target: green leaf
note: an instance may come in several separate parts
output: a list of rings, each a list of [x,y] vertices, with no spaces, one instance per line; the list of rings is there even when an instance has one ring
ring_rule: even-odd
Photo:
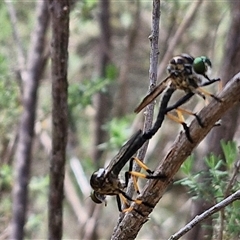
[[[238,153],[237,144],[235,142],[231,141],[226,142],[223,140],[220,141],[220,143],[224,154],[225,160],[226,158],[227,167],[230,168],[236,160],[237,158]]]
[[[192,173],[191,172],[193,167],[194,160],[194,156],[195,155],[191,154],[182,165],[181,167],[181,171],[182,170],[184,174],[188,175]]]

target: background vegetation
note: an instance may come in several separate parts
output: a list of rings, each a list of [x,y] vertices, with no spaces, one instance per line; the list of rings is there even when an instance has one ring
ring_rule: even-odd
[[[109,13],[101,4],[105,1],[85,0],[83,1],[71,1],[68,76],[68,115],[69,119],[66,168],[65,175],[64,223],[63,239],[109,239],[118,218],[118,212],[114,197],[109,197],[107,207],[96,207],[89,198],[90,192],[89,179],[93,171],[102,166],[106,165],[135,130],[142,127],[143,118],[141,114],[137,116],[132,112],[148,90],[149,78],[149,60],[150,46],[148,38],[151,32],[152,1],[109,1]],[[31,36],[34,32],[39,4],[32,2],[14,2],[10,4],[2,1],[0,7],[1,32],[0,37],[0,158],[0,239],[7,239],[10,234],[10,224],[12,217],[12,191],[16,174],[16,149],[19,139],[20,118],[23,111],[23,59],[29,59],[31,43]],[[230,127],[233,134],[227,137],[226,141],[235,139],[234,143],[223,144],[224,153],[208,148],[212,138],[204,140],[194,152],[194,157],[186,162],[175,178],[181,182],[173,184],[165,194],[162,200],[154,210],[149,221],[138,235],[138,239],[166,239],[186,223],[191,218],[190,209],[192,196],[206,200],[212,204],[221,200],[239,187],[237,180],[227,193],[227,186],[237,165],[239,140],[238,117],[235,115],[235,124]],[[29,193],[25,231],[25,239],[47,239],[47,208],[49,185],[49,167],[51,148],[51,128],[52,108],[51,104],[50,31],[48,30],[45,35],[44,51],[42,53],[43,65],[37,93],[36,117],[34,123],[34,140],[32,146]],[[222,77],[224,62],[226,58],[226,47],[233,16],[240,15],[240,6],[232,1],[194,1],[199,3],[173,50],[171,57],[184,52],[196,56],[206,55],[211,59],[213,66],[212,77]],[[167,1],[161,1],[161,18],[159,42],[159,59],[161,63],[177,31],[195,4],[190,1]],[[151,140],[146,157],[147,164],[153,169],[168,150],[181,128],[167,119],[158,134]],[[240,218],[238,211],[239,201],[225,209],[224,217],[225,225],[219,229],[222,219],[220,214],[213,217],[214,224],[210,223],[211,232],[206,239],[213,239],[221,234],[223,239],[238,239],[240,233],[238,229]],[[186,105],[196,113],[205,105],[197,96]],[[109,14],[109,30],[103,34],[103,28],[100,24],[100,16],[105,16]],[[200,181],[206,172],[210,173],[211,189]],[[225,76],[224,82],[240,70],[235,68]],[[216,85],[210,91],[217,93],[222,87]],[[158,76],[160,81],[167,75],[163,72]],[[240,44],[233,47],[237,56]],[[204,233],[197,237],[188,239],[203,239]],[[221,138],[214,144],[219,148]],[[204,195],[208,188],[210,197]],[[15,9],[15,14],[11,15],[11,9]],[[104,35],[108,37],[104,46]],[[222,131],[220,127],[214,131]],[[208,155],[213,151],[216,155]],[[12,21],[15,15],[16,21]]]

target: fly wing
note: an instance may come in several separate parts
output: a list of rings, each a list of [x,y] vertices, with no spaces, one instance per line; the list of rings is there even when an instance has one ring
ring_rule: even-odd
[[[137,107],[134,111],[136,113],[138,113],[150,103],[156,98],[164,91],[167,86],[167,83],[170,77],[169,75],[165,80],[163,80],[160,84],[156,86],[156,88],[145,97]]]
[[[138,139],[141,139],[142,134],[142,130],[138,130],[121,148],[115,157],[111,160],[109,164],[106,168],[106,174],[108,174],[110,172],[114,172],[114,174],[118,175],[118,174],[124,166],[138,149],[136,149],[136,151],[131,151],[132,148],[131,147],[133,143],[135,144],[136,140],[138,143]],[[130,153],[129,151],[130,149]]]

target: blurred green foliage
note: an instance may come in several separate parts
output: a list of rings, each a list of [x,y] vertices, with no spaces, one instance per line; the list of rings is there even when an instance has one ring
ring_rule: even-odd
[[[236,191],[240,189],[240,182],[238,181],[232,186],[229,192],[226,192],[228,188],[230,180],[232,176],[235,169],[235,164],[238,159],[238,149],[236,143],[231,141],[227,142],[221,141],[221,145],[224,153],[224,160],[212,154],[204,159],[208,170],[202,171],[198,173],[193,174],[193,168],[195,160],[193,154],[185,161],[181,167],[181,169],[186,176],[186,177],[176,182],[175,184],[180,184],[186,187],[193,199],[202,199],[206,200],[214,205],[222,200],[227,196]],[[239,236],[240,232],[238,227],[240,222],[239,201],[235,201],[235,202],[229,205],[225,209],[225,214],[224,219],[225,222],[224,235],[229,237],[225,239],[234,239]],[[213,226],[219,226],[220,218],[220,213],[217,213],[212,216],[217,225],[213,224]]]
[[[99,148],[107,150],[115,150],[120,148],[126,140],[127,139],[130,137],[129,134],[129,118],[127,115],[126,117],[120,118],[114,118],[102,127],[109,132],[109,141],[100,145]]]
[[[129,30],[135,17],[135,1],[111,1],[112,51],[110,55],[113,65],[109,65],[107,69],[107,75],[105,79],[94,77],[99,54],[97,50],[99,29],[98,17],[99,11],[99,0],[85,0],[75,2],[72,7],[70,25],[69,64],[69,89],[68,87],[70,120],[75,127],[73,132],[78,141],[75,149],[78,156],[89,161],[83,161],[83,166],[92,170],[93,166],[89,166],[92,147],[92,131],[91,126],[93,119],[93,108],[92,98],[95,93],[103,91],[111,84],[109,94],[113,99],[118,90],[118,74],[124,61]],[[17,80],[18,67],[16,46],[12,33],[12,27],[4,1],[0,1],[0,17],[1,27],[0,42],[1,46],[0,51],[0,153],[5,149],[10,137],[16,134],[19,117],[21,110],[21,87]],[[226,32],[229,26],[229,9],[227,1],[223,2],[204,1],[183,37],[174,50],[174,54],[185,52],[195,55],[208,55],[214,63],[214,72],[221,66],[222,52],[225,41]],[[138,30],[138,36],[135,48],[131,55],[131,59],[129,63],[129,73],[127,76],[130,112],[139,100],[147,92],[149,64],[149,53],[150,49],[148,37],[151,31],[151,21],[152,1],[140,0],[141,15]],[[47,215],[48,177],[44,176],[33,176],[30,183],[29,217],[26,226],[26,237],[30,239],[46,238],[47,226]],[[161,20],[159,45],[160,59],[164,54],[171,38],[175,33],[186,13],[191,1],[161,1]],[[32,31],[36,22],[35,1],[14,1],[13,4],[16,10],[18,20],[16,26],[19,32],[25,57],[28,53]],[[133,116],[127,113],[124,118],[118,119],[113,116],[111,120],[103,126],[109,132],[110,140],[100,146],[108,154],[113,155],[129,137]],[[11,189],[13,182],[12,165],[0,165],[0,232],[7,227],[11,216]],[[43,124],[41,131],[51,132],[51,116],[51,85],[48,68],[40,84],[37,114]],[[230,172],[233,166],[229,163],[224,163],[213,156],[207,160],[213,177],[213,194],[217,195],[214,201],[220,199],[223,192],[218,186],[226,187],[227,175],[220,169],[225,166]],[[205,194],[204,187],[198,185],[197,180],[202,173],[198,173],[195,177],[190,175],[194,164],[193,155],[191,160],[187,161],[182,168],[188,177],[185,181],[185,185],[190,186],[192,195]],[[33,169],[32,173],[37,175],[35,169],[40,168],[48,164],[49,155],[42,146],[37,135],[33,151]],[[99,222],[102,221],[104,232],[111,234],[111,226],[114,221],[109,222],[109,216],[103,215]],[[73,232],[72,227],[64,229],[64,234],[68,239],[76,237],[79,233]],[[235,161],[234,152],[230,143],[231,152],[225,144],[228,161]],[[234,225],[239,217],[235,218],[237,211],[228,219],[234,232]],[[72,216],[75,227],[79,227],[76,218]],[[232,206],[239,207],[239,203],[235,202]],[[108,230],[105,225],[110,224]],[[146,230],[143,234],[150,234]],[[164,141],[162,144],[167,145]]]
[[[11,190],[13,182],[13,178],[12,167],[6,164],[3,164],[0,168],[0,193],[4,191],[8,191]]]
[[[21,109],[20,104],[20,94],[19,87],[11,72],[9,68],[9,59],[6,59],[5,56],[0,53],[0,112],[1,110],[0,119],[0,140],[4,140],[7,135],[8,137],[13,133],[9,129],[13,130],[15,125],[17,124]]]
[[[118,74],[117,69],[113,64],[109,64],[106,69],[106,77],[104,78],[99,78],[85,79],[79,83],[73,83],[69,85],[68,90],[68,102],[69,110],[71,111],[76,107],[80,110],[86,108],[87,106],[92,104],[92,99],[94,94],[101,91],[102,92],[106,91],[106,87],[111,83],[116,80],[117,74]]]

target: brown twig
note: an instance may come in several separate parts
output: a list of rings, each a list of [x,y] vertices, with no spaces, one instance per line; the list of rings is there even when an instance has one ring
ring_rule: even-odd
[[[191,221],[176,233],[169,238],[168,240],[177,240],[189,231],[195,226],[205,219],[217,212],[219,211],[233,202],[240,199],[240,190],[238,190],[238,191],[226,198],[209,209],[204,212],[200,215],[198,215]]]
[[[152,29],[151,34],[149,37],[150,42],[151,46],[150,58],[149,79],[149,92],[150,92],[156,87],[157,77],[157,71],[159,52],[158,45],[159,37],[159,33],[160,11],[160,0],[154,0],[153,2],[152,19]],[[153,120],[154,110],[154,101],[147,106],[147,110],[145,114],[145,119],[143,128],[144,132],[146,132],[151,128]],[[138,152],[137,157],[138,159],[143,160],[146,154],[147,149],[148,145],[147,141],[143,146]],[[128,187],[126,191],[127,195],[132,196],[134,191],[134,188],[132,179],[130,179]],[[140,167],[138,164],[134,164],[133,171],[139,172],[140,171]],[[120,215],[119,223],[121,221],[122,217],[122,215]]]
[[[233,79],[232,78],[218,97],[222,99],[222,102],[212,100],[209,105],[203,108],[199,115],[205,127],[200,127],[196,119],[191,124],[189,128],[194,143],[190,143],[186,137],[184,132],[181,132],[173,144],[166,156],[162,161],[160,159],[160,164],[154,173],[158,175],[163,173],[167,175],[167,180],[163,182],[158,180],[149,180],[139,197],[139,199],[144,199],[145,202],[151,203],[152,206],[155,206],[163,195],[166,189],[172,181],[173,178],[179,169],[181,165],[191,153],[195,147],[199,144],[215,124],[227,110],[240,100],[240,72]],[[134,204],[131,206],[135,209],[125,215],[122,221],[118,226],[111,239],[134,239],[142,226],[148,219],[149,214],[152,212],[153,208],[147,206],[142,204],[140,205]]]
[[[230,179],[225,191],[224,195],[225,199],[228,195],[229,197],[230,192],[232,189],[237,180],[237,177],[239,173],[240,167],[240,161],[239,159],[235,162],[234,167],[234,171],[232,175],[231,179]],[[225,212],[223,207],[220,212],[220,226],[218,232],[218,240],[221,240],[223,237],[224,224],[225,216]]]

